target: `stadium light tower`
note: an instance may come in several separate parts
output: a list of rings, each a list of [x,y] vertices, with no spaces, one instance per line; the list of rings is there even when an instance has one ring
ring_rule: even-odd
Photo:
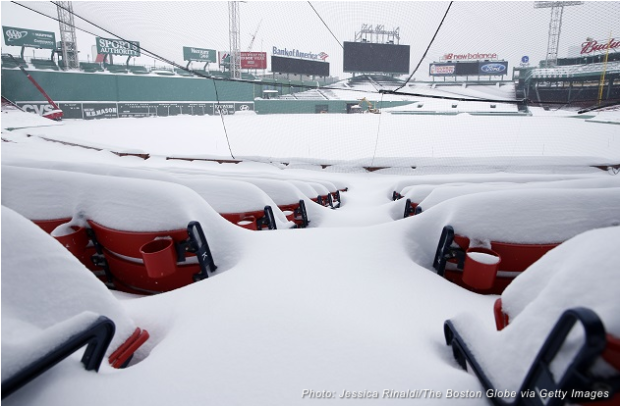
[[[240,24],[239,5],[239,1],[228,1],[229,17],[229,35],[230,57],[230,77],[233,79],[240,79],[241,77],[240,43]]]
[[[562,21],[563,10],[565,6],[575,6],[583,4],[583,1],[536,1],[534,5],[535,8],[551,8],[551,18],[549,28],[548,44],[546,58],[546,67],[552,67],[557,65],[557,57]]]
[[[71,69],[75,69],[79,68],[78,51],[77,47],[76,32],[74,22],[72,2],[70,1],[59,1],[57,4],[57,10],[59,23],[60,27],[61,45],[62,58],[66,68]]]

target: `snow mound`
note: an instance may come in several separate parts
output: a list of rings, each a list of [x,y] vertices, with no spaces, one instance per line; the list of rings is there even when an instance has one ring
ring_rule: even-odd
[[[7,110],[3,109],[1,113],[1,128],[4,130],[10,130],[24,128],[41,127],[62,126],[63,123],[44,118],[34,113],[30,113],[16,109]]]
[[[162,181],[105,176],[50,170],[14,167],[3,165],[2,174],[2,204],[11,208],[31,220],[71,219],[69,224],[88,227],[86,220],[91,220],[110,228],[126,231],[161,231],[185,229],[190,221],[197,221],[202,225],[218,268],[226,269],[238,258],[244,231],[222,217],[194,191],[183,185]]]
[[[116,325],[116,334],[106,354],[111,353],[132,334],[136,326],[122,305],[102,283],[57,241],[31,222],[12,210],[2,206],[3,239],[2,245],[2,380],[10,377],[91,323],[100,315],[110,318]]]
[[[451,320],[497,388],[518,390],[520,384],[547,336],[563,312],[569,308],[582,307],[590,308],[601,318],[607,332],[616,337],[620,336],[620,297],[616,288],[620,285],[620,275],[617,271],[617,265],[620,261],[620,252],[616,247],[620,234],[620,227],[611,227],[583,233],[555,248],[530,267],[511,284],[502,295],[502,303],[511,320],[509,325],[501,331],[494,331],[482,325],[480,318],[470,314],[461,314]],[[569,357],[571,345],[567,344],[560,353],[557,364],[551,368],[565,367]],[[600,362],[596,367],[598,373],[606,375],[610,368]],[[580,334],[571,334],[569,339],[574,345]],[[490,312],[485,317],[492,317]]]

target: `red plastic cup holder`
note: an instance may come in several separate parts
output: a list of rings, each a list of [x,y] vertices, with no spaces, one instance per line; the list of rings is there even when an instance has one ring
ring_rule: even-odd
[[[139,248],[145,265],[148,276],[152,278],[161,278],[173,274],[176,270],[176,255],[172,239],[157,239],[144,244]]]
[[[72,253],[74,256],[79,257],[84,253],[85,249],[89,243],[89,239],[85,228],[77,226],[71,226],[72,232],[68,234],[59,236],[54,236],[62,245],[66,247],[68,251]]]
[[[501,259],[500,255],[489,249],[478,247],[473,247],[466,250],[466,255],[462,279],[464,283],[474,289],[481,290],[491,289],[494,284]]]

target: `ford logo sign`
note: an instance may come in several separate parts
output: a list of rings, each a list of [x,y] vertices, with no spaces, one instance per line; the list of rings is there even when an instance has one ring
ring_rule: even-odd
[[[483,73],[500,73],[505,71],[506,70],[506,66],[502,64],[496,63],[492,63],[490,64],[486,64],[481,66],[480,69]]]

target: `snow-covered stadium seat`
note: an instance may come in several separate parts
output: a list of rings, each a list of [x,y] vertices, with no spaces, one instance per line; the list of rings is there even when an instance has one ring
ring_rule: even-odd
[[[443,229],[434,255],[433,266],[438,274],[461,286],[479,293],[490,294],[499,294],[518,276],[547,252],[568,239],[588,230],[620,224],[620,188],[562,189],[532,189],[520,188],[466,195],[447,200],[424,213],[450,212],[448,223]],[[514,202],[521,202],[516,207]]]
[[[615,244],[620,236],[620,227],[614,226],[585,232],[565,242],[534,264],[508,287],[494,306],[497,331],[489,330],[489,323],[483,323],[471,314],[460,314],[446,322],[444,329],[447,344],[453,346],[454,355],[461,366],[470,365],[486,389],[499,388],[515,393],[512,404],[563,404],[567,401],[582,404],[596,399],[608,399],[592,403],[598,405],[617,405],[620,400],[620,320],[618,316],[620,276],[616,270],[620,256]],[[548,394],[557,390],[566,391],[566,398],[557,399],[547,396],[539,403],[542,389]],[[584,328],[570,329],[576,323]],[[607,392],[607,396],[601,396],[601,392]]]
[[[234,235],[237,229],[216,212],[193,190],[178,184],[160,181],[85,174],[61,171],[3,166],[4,178],[2,185],[2,202],[33,221],[70,219],[51,232],[80,259],[113,287],[133,293],[156,293],[175,289],[205,278],[216,270],[214,259],[218,256],[231,258],[230,251],[234,251],[239,241]]]
[[[212,176],[203,176],[199,174],[190,176],[177,176],[172,172],[168,172],[161,170],[149,170],[85,164],[74,165],[65,163],[53,162],[29,162],[21,165],[35,167],[122,177],[158,180],[181,184],[188,187],[196,192],[214,209],[224,218],[241,227],[253,230],[290,228],[294,226],[278,208],[268,195],[257,187],[246,182],[218,179]],[[40,226],[50,232],[58,225],[58,221],[37,221]],[[270,207],[269,211],[273,213],[273,221],[268,221],[265,212],[266,205]]]
[[[88,346],[82,360],[87,370],[98,370],[104,356],[108,358],[109,365],[116,368],[127,366],[135,352],[149,337],[148,332],[137,327],[118,301],[99,281],[56,241],[33,223],[16,212],[4,206],[2,210],[3,237],[2,242],[2,290],[2,398],[6,397],[84,346]]]

